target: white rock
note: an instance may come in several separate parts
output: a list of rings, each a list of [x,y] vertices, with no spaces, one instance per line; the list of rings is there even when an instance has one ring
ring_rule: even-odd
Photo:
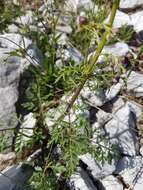
[[[143,97],[143,74],[141,74],[137,72],[132,71],[127,79],[127,91],[131,93],[136,97]]]
[[[143,107],[135,102],[133,101],[128,101],[127,103],[131,108],[137,119],[139,121],[142,119]]]
[[[43,64],[43,57],[42,53],[38,48],[36,45],[32,44],[30,44],[27,48],[26,52],[27,50],[27,56],[26,54],[27,61],[31,64],[35,66],[42,66]]]
[[[143,30],[143,11],[139,11],[139,12],[134,13],[130,15],[130,17],[132,21],[132,25],[134,26],[134,30],[137,32],[139,32]],[[143,2],[142,3],[143,5]]]
[[[94,185],[92,181],[84,170],[80,168],[78,168],[78,172],[73,174],[70,178],[69,185],[70,189],[73,190],[97,190],[97,189]]]
[[[115,143],[120,149],[121,153],[132,156],[137,154],[136,153],[138,152],[137,139],[136,133],[135,130],[136,122],[133,112],[132,114],[132,110],[129,105],[126,104],[125,106],[120,109],[114,114],[114,118],[111,120],[105,125],[105,129],[110,139],[113,144]]]
[[[6,33],[1,35],[0,36],[0,47],[4,48],[19,49],[20,47],[23,48],[27,48],[28,46],[28,45],[32,44],[32,41],[26,38],[19,34]]]
[[[122,9],[133,9],[139,6],[143,5],[143,0],[121,0],[120,2],[120,6],[118,6]]]
[[[60,59],[66,61],[72,60],[76,62],[74,63],[77,64],[81,63],[81,62],[83,59],[83,57],[79,51],[74,47],[70,44],[68,44],[67,43],[66,48],[60,47],[59,48],[57,52],[57,59]]]
[[[86,170],[90,173],[95,180],[96,180],[103,177],[104,176],[106,176],[112,174],[115,170],[115,163],[110,164],[107,162],[102,165],[101,163],[96,162],[96,160],[88,153],[84,155],[82,155],[79,157],[82,162],[87,165],[87,166]]]
[[[116,97],[119,93],[121,91],[122,85],[119,83],[116,84],[112,86],[111,87],[110,89],[106,91],[106,99],[109,101]]]
[[[34,17],[32,11],[27,11],[25,15],[21,16],[20,17],[16,19],[16,22],[20,24],[27,25],[33,24],[34,20]]]
[[[124,25],[132,25],[132,20],[131,20],[129,15],[125,13],[118,10],[117,10],[113,25],[113,28],[119,28]],[[106,18],[105,23],[108,23],[110,16],[110,14],[107,19]]]
[[[106,90],[107,91],[103,90],[98,91],[94,90],[96,89],[96,81],[90,81],[89,85],[88,86],[86,85],[81,92],[81,95],[88,104],[94,107],[101,106],[105,104],[106,102],[110,101],[116,97],[120,91],[122,86],[122,85],[118,83],[115,85],[111,86],[111,88]],[[95,89],[94,87],[95,85]]]
[[[17,33],[19,29],[15,24],[12,24],[8,26],[8,32],[11,33]]]
[[[106,177],[102,180],[101,181],[103,185],[106,189],[107,190],[116,190],[114,189],[119,190],[123,190],[124,189],[122,184],[116,179],[118,178],[113,177],[115,176],[110,175]]]
[[[122,98],[118,98],[113,104],[112,111],[112,113],[114,113],[124,106],[125,104],[124,100]]]
[[[33,135],[33,130],[36,124],[36,118],[35,118],[33,113],[31,113],[27,114],[25,117],[24,115],[24,120],[20,128],[20,131],[24,134],[30,137]]]
[[[85,10],[89,10],[94,8],[94,3],[90,0],[69,0],[65,2],[65,10],[71,12],[75,12],[76,13],[80,10],[84,9]]]
[[[135,157],[122,157],[124,158],[120,160],[117,166],[117,168],[115,172],[115,174],[118,174],[122,176],[124,181],[128,184],[135,190],[142,190],[143,184],[143,158],[139,156]]]
[[[62,32],[67,34],[71,34],[72,33],[72,29],[71,26],[62,26],[58,25],[56,28],[57,31]]]
[[[130,53],[130,48],[129,47],[126,43],[122,42],[117,42],[116,44],[105,46],[103,49],[102,54],[108,54],[116,56],[125,56],[129,51]]]

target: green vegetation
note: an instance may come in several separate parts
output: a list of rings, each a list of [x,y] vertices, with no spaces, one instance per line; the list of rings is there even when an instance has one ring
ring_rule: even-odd
[[[44,56],[43,66],[39,68],[32,66],[29,68],[32,80],[25,92],[25,98],[23,108],[33,113],[37,121],[36,126],[33,132],[33,135],[26,143],[19,141],[22,134],[17,134],[16,145],[16,150],[19,157],[24,161],[32,153],[39,149],[42,151],[41,158],[33,160],[31,164],[41,169],[35,172],[31,180],[31,184],[35,189],[45,190],[59,190],[63,181],[64,183],[76,169],[79,164],[79,156],[88,152],[92,154],[99,162],[104,163],[106,160],[111,161],[113,148],[106,144],[106,142],[103,136],[99,134],[98,138],[108,146],[105,154],[105,149],[99,144],[91,143],[92,135],[93,131],[89,126],[89,121],[82,113],[88,109],[79,97],[79,95],[85,84],[88,84],[89,79],[93,80],[96,84],[93,88],[97,89],[106,88],[113,82],[113,78],[117,75],[114,71],[107,71],[103,69],[112,64],[114,68],[115,61],[110,57],[106,56],[105,62],[101,64],[97,62],[102,50],[108,39],[110,34],[113,21],[119,2],[120,1],[116,0],[113,6],[110,20],[108,26],[104,24],[101,24],[106,16],[105,6],[100,2],[101,9],[100,9],[95,16],[94,13],[87,13],[87,24],[80,27],[75,27],[73,34],[69,37],[72,44],[80,50],[85,57],[85,60],[78,64],[72,60],[66,61],[62,60],[62,66],[58,67],[56,64],[56,57],[58,41],[62,35],[55,35],[55,27],[57,23],[56,19],[49,28],[45,28],[45,31],[31,31],[29,26],[21,26],[21,34],[32,39],[42,52]],[[5,30],[8,24],[12,22],[14,18],[20,14],[20,11],[9,12],[8,6],[1,14],[2,26],[1,30]],[[60,116],[50,128],[45,121],[47,117],[55,118],[55,112],[52,116],[51,110],[58,110],[60,106]],[[124,39],[129,40],[132,33],[133,32],[124,28],[124,30],[120,32],[120,40]],[[92,48],[96,49],[96,53],[89,58],[87,56]],[[65,95],[67,103],[65,107],[61,104],[61,98]],[[71,109],[74,113],[78,113],[74,121],[71,121]],[[35,17],[42,22],[46,21],[35,12]],[[95,75],[93,69],[99,68],[102,72]],[[71,101],[68,101],[68,95],[72,93]],[[76,104],[76,101],[81,101],[81,104]],[[94,45],[92,45],[92,40],[94,40]],[[65,116],[69,118],[65,121]],[[19,10],[19,6],[15,8]]]

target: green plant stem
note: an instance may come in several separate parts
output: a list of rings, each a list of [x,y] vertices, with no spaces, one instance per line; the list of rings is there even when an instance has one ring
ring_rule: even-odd
[[[114,20],[116,13],[117,10],[119,6],[120,0],[115,0],[113,5],[109,21],[109,23],[107,24],[109,28],[109,30],[106,29],[105,33],[104,33],[100,43],[99,44],[95,53],[95,55],[93,55],[89,61],[87,68],[86,66],[86,71],[84,75],[83,79],[80,83],[78,87],[77,87],[73,96],[71,99],[71,100],[67,106],[66,110],[64,111],[67,113],[68,113],[76,100],[84,86],[86,82],[89,78],[89,77],[92,73],[94,69],[95,64],[96,64],[99,57],[104,47],[111,32],[111,30]]]
[[[96,63],[106,43],[109,36],[110,36],[112,27],[116,13],[117,10],[119,6],[120,0],[115,0],[112,7],[111,13],[108,24],[107,23],[108,29],[108,31],[106,28],[106,31],[104,33],[100,43],[98,45],[95,53],[90,59],[87,63],[86,71],[84,72],[83,76],[83,80],[81,80],[81,81],[75,90],[73,95],[71,99],[66,107],[65,111],[57,120],[53,125],[52,127],[56,126],[63,118],[67,115],[74,104],[80,93],[89,77],[92,73],[94,69]]]

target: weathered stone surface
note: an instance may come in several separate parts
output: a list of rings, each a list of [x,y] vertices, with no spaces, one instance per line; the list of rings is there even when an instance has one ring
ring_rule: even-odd
[[[9,121],[10,118],[12,113],[15,113],[15,104],[18,98],[18,89],[17,91],[19,80],[20,75],[19,70],[19,66],[15,64],[1,64],[0,69],[0,117],[2,121]]]
[[[106,177],[101,180],[102,185],[103,183],[104,189],[103,188],[100,190],[116,190],[114,189],[119,190],[123,190],[124,189],[122,184],[116,179],[118,178],[113,177],[115,176],[110,175]]]
[[[29,141],[30,137],[32,137],[34,128],[36,124],[36,118],[35,118],[33,113],[30,113],[25,116],[24,117],[23,123],[21,124],[20,129],[20,133],[17,139],[17,144],[19,140],[21,142],[20,145],[21,147]]]
[[[130,50],[129,46],[125,43],[123,42],[117,42],[116,44],[105,46],[102,52],[104,54],[108,54],[116,56],[125,56]]]
[[[18,18],[16,20],[17,23],[25,25],[29,25],[34,23],[34,19],[33,12],[31,11],[27,11],[25,15],[21,16]]]
[[[113,25],[113,28],[119,28],[124,25],[132,25],[132,22],[128,14],[125,13],[118,10],[117,10]],[[106,24],[109,20],[109,16],[105,21]]]
[[[125,181],[126,184],[130,184],[128,185],[135,190],[142,190],[143,184],[143,158],[139,156],[135,157],[123,157],[119,162],[117,166],[117,170],[116,168],[115,174],[118,174],[122,176],[124,181]]]
[[[17,33],[19,29],[15,24],[12,24],[8,26],[8,33]]]
[[[134,95],[136,97],[143,97],[143,74],[141,74],[137,72],[132,71],[127,79],[127,91]]]
[[[64,3],[66,3],[65,8],[66,11],[75,12],[76,13],[80,10],[84,10],[82,9],[87,10],[89,10],[94,8],[94,5],[92,1],[90,0],[69,0]]]
[[[132,156],[135,155],[138,151],[137,141],[137,137],[135,132],[136,120],[134,114],[129,106],[130,105],[125,105],[114,114],[114,118],[108,122],[105,126],[105,129],[110,139],[113,144],[115,143],[120,149],[121,153]]]
[[[135,9],[135,8],[140,6],[143,5],[143,1],[141,0],[121,0],[120,2],[120,6],[118,6],[122,9],[126,10]]]
[[[117,96],[121,89],[122,85],[118,83],[115,85],[111,86],[111,88],[106,90],[106,91],[104,90],[96,91],[94,87],[96,85],[96,81],[90,81],[90,83],[87,87],[86,85],[81,92],[81,96],[84,98],[87,103],[93,107],[101,106],[105,104],[107,102],[111,100]]]
[[[134,30],[137,32],[139,32],[143,30],[143,11],[139,11],[139,12],[134,13],[130,15],[130,17],[132,21],[132,25],[134,26]],[[142,3],[143,5],[143,2]]]
[[[16,156],[14,152],[11,152],[7,154],[0,154],[0,171],[5,170],[3,169],[7,168],[7,166],[13,165],[15,160],[16,160]]]
[[[32,41],[26,38],[19,34],[8,33],[4,33],[6,34],[0,35],[0,47],[4,48],[19,49],[20,47],[23,48],[27,48],[29,44],[30,45],[32,42]]]
[[[112,174],[115,170],[115,163],[110,164],[107,162],[103,164],[103,165],[97,162],[96,161],[88,152],[87,154],[83,155],[82,155],[79,157],[82,162],[86,165],[87,165],[87,166],[86,170],[90,173],[95,180],[99,179]]]
[[[71,190],[97,190],[97,189],[94,185],[92,181],[84,170],[80,168],[78,168],[78,171],[72,175],[69,181],[69,186]]]
[[[10,166],[12,167],[5,169],[4,172],[3,170],[1,175],[0,173],[0,190],[27,190],[26,187],[26,183],[30,177],[31,177],[34,170],[33,169],[31,166],[24,164],[22,165],[20,165],[16,166],[18,165]]]

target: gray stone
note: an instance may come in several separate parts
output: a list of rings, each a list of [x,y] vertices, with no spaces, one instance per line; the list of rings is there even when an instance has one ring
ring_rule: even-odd
[[[19,49],[20,47],[23,48],[27,48],[29,44],[30,45],[32,42],[32,41],[26,38],[19,34],[11,33],[6,33],[1,35],[0,36],[0,47],[4,48]]]
[[[126,10],[135,9],[135,8],[140,6],[143,5],[143,0],[121,0],[120,2],[120,6],[118,6],[122,9]]]
[[[125,103],[123,99],[119,97],[113,104],[112,107],[112,113],[114,113],[118,111],[120,109],[125,105]]]
[[[143,11],[139,11],[139,12],[134,13],[130,15],[130,17],[132,21],[132,25],[134,26],[134,30],[137,32],[139,32],[143,30]],[[143,2],[142,3],[143,5]]]
[[[116,56],[125,56],[130,50],[129,46],[125,43],[123,42],[117,42],[116,44],[105,46],[103,49],[102,54],[108,54]]]
[[[16,141],[19,145],[20,143],[21,149],[24,145],[28,144],[27,143],[33,135],[33,132],[36,125],[36,118],[35,118],[33,113],[28,113],[30,114],[25,115],[22,123],[19,130],[20,132],[17,137],[17,141]]]
[[[21,16],[20,17],[16,19],[16,22],[23,25],[29,25],[34,23],[34,19],[33,12],[31,11],[27,11],[25,15]]]
[[[127,91],[134,95],[136,97],[143,97],[143,74],[141,74],[137,72],[132,71],[129,75],[129,77],[127,79]]]
[[[72,29],[71,26],[62,26],[58,25],[56,28],[57,31],[62,32],[67,34],[71,34],[72,33]]]
[[[142,190],[143,184],[143,158],[139,156],[135,157],[123,157],[119,162],[116,169],[115,174],[121,175],[125,183],[129,185],[132,189],[137,190]]]
[[[94,3],[90,0],[69,0],[65,2],[65,7],[63,8],[67,11],[77,13],[78,11],[85,10],[90,10],[94,8]]]
[[[97,162],[88,152],[87,154],[83,155],[82,155],[79,157],[82,162],[87,165],[87,166],[86,170],[90,173],[95,180],[100,179],[104,177],[112,174],[115,170],[115,164],[113,161],[110,165],[108,162],[105,162],[102,166],[102,164]]]
[[[26,57],[29,63],[35,66],[43,66],[43,62],[44,58],[41,51],[39,49],[36,45],[32,44],[30,44],[27,48],[27,53]]]
[[[86,85],[81,92],[81,95],[87,103],[93,107],[101,106],[105,104],[106,102],[110,101],[116,97],[120,91],[122,86],[121,84],[117,83],[117,84],[110,87],[111,88],[106,90],[106,91],[101,89],[100,91],[95,91],[96,87],[94,88],[95,84],[96,86],[96,81],[90,81],[88,86]]]
[[[118,10],[117,10],[115,18],[113,24],[113,28],[119,28],[124,25],[132,25],[132,21],[129,15],[125,13]],[[109,20],[110,15],[109,17],[108,15],[108,17],[105,21],[106,24]]]
[[[0,190],[27,190],[26,185],[26,183],[30,177],[31,177],[34,170],[33,169],[31,166],[24,164],[20,165],[15,165],[2,171],[2,174],[0,174]]]
[[[57,53],[57,59],[62,59],[60,60],[66,61],[73,60],[75,63],[76,64],[82,63],[80,62],[83,60],[83,56],[81,54],[76,48],[71,45],[72,44],[67,43],[66,47],[61,46],[60,45],[58,50]],[[62,40],[61,43],[64,43]]]
[[[131,107],[132,111],[135,115],[137,119],[137,121],[143,120],[142,119],[143,107],[139,104],[133,101],[127,101],[127,104]]]
[[[71,176],[68,184],[70,188],[70,190],[97,190],[97,189],[93,183],[92,181],[84,170],[80,168],[78,168],[78,171]]]
[[[100,190],[116,190],[114,189],[119,190],[124,190],[123,186],[118,180],[118,179],[111,175],[110,175],[106,177],[101,180],[101,182],[104,187],[104,188]]]
[[[12,24],[8,26],[8,33],[17,33],[19,30],[18,26],[14,25],[16,24]]]
[[[137,154],[138,152],[137,138],[135,130],[136,122],[135,116],[131,109],[129,105],[125,104],[127,105],[124,106],[120,109],[114,114],[114,118],[108,122],[105,126],[105,129],[108,135],[111,142],[112,143],[117,145],[123,154],[132,156]]]

